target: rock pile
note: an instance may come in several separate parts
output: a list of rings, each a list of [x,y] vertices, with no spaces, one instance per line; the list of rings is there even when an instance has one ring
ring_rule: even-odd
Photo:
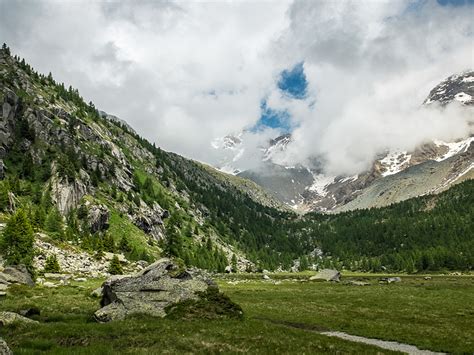
[[[46,258],[51,255],[56,255],[62,274],[68,274],[79,275],[93,278],[102,277],[111,275],[108,272],[109,262],[115,254],[105,252],[102,260],[98,260],[86,252],[80,250],[71,245],[67,249],[58,247],[44,240],[45,236],[38,233],[35,242],[35,247],[38,251],[37,255],[34,260],[34,267],[39,271],[43,270],[46,263]],[[127,273],[133,273],[143,269],[146,262],[142,261],[134,262],[128,262],[123,254],[116,254]],[[45,277],[52,279],[56,277],[49,275],[51,277]],[[59,280],[64,277],[56,276]]]
[[[103,286],[103,294],[101,302],[102,308],[95,312],[95,319],[100,322],[105,322],[122,319],[133,314],[144,314],[159,317],[164,317],[168,315],[183,312],[187,314],[194,313],[203,314],[207,317],[241,317],[242,313],[241,308],[232,302],[225,296],[219,293],[217,285],[203,271],[196,269],[186,269],[172,260],[165,258],[157,261],[135,275],[121,278],[114,278],[105,282]]]

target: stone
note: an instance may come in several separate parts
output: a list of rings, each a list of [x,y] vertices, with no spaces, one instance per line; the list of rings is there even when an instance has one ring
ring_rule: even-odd
[[[381,284],[382,283],[386,283],[388,284],[392,283],[396,283],[401,282],[401,278],[399,277],[386,277],[388,278],[384,278],[380,279]]]
[[[208,292],[218,292],[218,288],[214,281],[203,271],[195,268],[187,269],[168,258],[162,258],[134,275],[126,277],[109,279],[103,285],[103,294],[101,302],[102,308],[95,312],[94,318],[99,322],[105,322],[123,319],[132,314],[145,314],[157,317],[164,317],[168,315],[171,309],[180,309],[179,305],[202,301]]]
[[[339,271],[332,269],[322,269],[315,275],[309,278],[310,281],[316,281],[321,280],[328,281],[339,282],[340,280],[341,275]]]
[[[226,273],[232,273],[232,268],[229,264],[227,267],[226,265],[225,272]]]
[[[85,282],[88,280],[85,278],[81,277],[79,278],[75,278],[74,281],[77,282]]]
[[[0,338],[0,355],[13,355],[12,351],[10,349],[7,344],[4,340]]]
[[[1,292],[5,292],[8,288],[8,285],[6,284],[0,284],[0,290]]]
[[[66,280],[71,278],[73,276],[68,274],[49,273],[44,273],[44,278],[48,279],[59,280]]]
[[[39,322],[30,319],[13,312],[12,312],[2,311],[4,312],[0,312],[0,326],[4,326],[9,325],[15,323],[34,324],[38,324]]]
[[[42,285],[43,287],[50,288],[54,288],[58,287],[58,285],[54,283],[47,281],[48,282],[44,282]]]
[[[0,291],[0,297],[6,297],[7,293],[4,291]]]
[[[368,286],[371,284],[368,282],[356,280],[351,280],[347,283],[350,285],[359,286]]]
[[[22,284],[33,286],[34,282],[31,277],[31,276],[25,266],[20,265],[18,266],[9,266],[4,269],[0,274],[0,283],[7,284],[9,283]]]
[[[90,296],[94,298],[100,298],[102,296],[103,292],[103,287],[100,287],[96,289],[91,292]]]
[[[264,274],[263,277],[264,280],[270,280],[270,277],[268,275]]]
[[[433,278],[429,276],[425,276],[424,279],[425,280],[430,280]]]

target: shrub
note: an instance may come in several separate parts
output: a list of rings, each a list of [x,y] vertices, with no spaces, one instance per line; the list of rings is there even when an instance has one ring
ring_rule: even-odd
[[[109,267],[108,272],[113,275],[121,275],[123,274],[123,270],[120,262],[117,256],[115,255],[114,255],[110,263]]]
[[[55,254],[53,254],[47,257],[44,269],[45,274],[46,273],[59,273],[60,271],[60,267],[59,263]]]

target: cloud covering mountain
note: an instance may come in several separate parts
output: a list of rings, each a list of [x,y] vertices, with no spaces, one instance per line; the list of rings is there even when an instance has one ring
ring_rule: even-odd
[[[473,67],[473,4],[468,2],[400,1],[380,1],[214,2],[202,3],[180,2],[101,3],[97,2],[13,2],[0,0],[0,31],[2,40],[8,43],[14,52],[28,59],[38,71],[52,72],[57,79],[77,88],[98,107],[127,121],[142,134],[164,148],[215,165],[225,153],[212,147],[211,142],[230,133],[243,131],[248,144],[239,161],[243,169],[259,163],[260,145],[283,130],[292,130],[293,141],[278,159],[286,163],[302,162],[313,156],[319,157],[330,174],[351,174],[365,169],[380,150],[395,148],[409,150],[427,139],[449,140],[468,135],[473,117],[462,107],[454,104],[443,109],[420,106],[431,88],[449,75]],[[300,95],[297,85],[282,85],[282,81],[295,67],[305,76],[304,95]],[[265,124],[265,109],[271,109],[277,122],[279,114],[286,118],[279,124]]]

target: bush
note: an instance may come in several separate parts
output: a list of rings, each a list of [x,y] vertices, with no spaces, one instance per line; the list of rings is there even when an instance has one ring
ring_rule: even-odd
[[[123,270],[120,262],[117,256],[115,255],[114,255],[110,263],[108,270],[109,273],[113,275],[121,275],[123,274]]]
[[[45,274],[46,273],[59,273],[60,271],[60,267],[59,263],[55,254],[53,254],[47,257],[44,269]]]

